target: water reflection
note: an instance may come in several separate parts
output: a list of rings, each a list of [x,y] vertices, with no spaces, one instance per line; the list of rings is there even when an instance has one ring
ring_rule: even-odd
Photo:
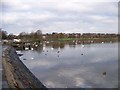
[[[85,47],[84,46],[84,45],[96,43],[103,43],[101,44],[106,43],[114,43],[114,41],[100,41],[94,40],[96,41],[91,41],[87,40],[87,41],[74,40],[72,41],[45,41],[41,43],[36,42],[26,43],[13,44],[13,48],[14,47],[18,50],[35,50],[39,52],[43,52],[41,51],[47,47],[51,47],[51,49],[64,49],[66,45],[69,45],[69,47],[74,48],[77,46],[75,45],[82,45],[81,48]]]
[[[61,42],[51,43],[53,44],[48,43],[44,45],[41,47],[38,46],[36,50],[23,51],[21,52],[25,54],[21,57],[20,56],[21,59],[24,63],[40,80],[43,84],[50,88],[52,87],[52,88],[56,87],[59,88],[64,87],[62,88],[69,87],[75,87],[96,88],[104,88],[108,87],[109,88],[113,88],[118,86],[118,51],[117,53],[118,48],[117,43],[113,43],[93,44],[68,44]],[[104,77],[103,73],[106,72],[106,74]],[[25,58],[28,60],[23,60]],[[62,49],[60,48],[62,45]],[[38,49],[40,49],[39,51],[38,53]]]

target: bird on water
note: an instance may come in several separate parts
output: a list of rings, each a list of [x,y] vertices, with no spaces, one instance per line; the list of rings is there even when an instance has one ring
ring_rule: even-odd
[[[106,76],[107,73],[105,72],[101,73],[104,75],[102,76]]]

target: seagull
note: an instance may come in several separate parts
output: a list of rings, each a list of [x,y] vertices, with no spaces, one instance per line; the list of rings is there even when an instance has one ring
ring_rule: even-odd
[[[32,60],[35,58],[31,57]]]

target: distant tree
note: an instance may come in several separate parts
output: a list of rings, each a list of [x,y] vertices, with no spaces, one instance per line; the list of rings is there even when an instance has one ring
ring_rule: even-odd
[[[7,39],[11,40],[17,37],[15,36],[17,35],[13,35],[12,33],[8,35]]]
[[[22,32],[18,35],[21,36],[27,35],[26,34],[26,32]]]
[[[52,35],[57,34],[56,32],[53,32]]]
[[[52,41],[53,40],[57,40],[59,36],[58,37],[58,33],[53,32],[51,36]]]
[[[0,41],[2,38],[2,29],[0,27]]]
[[[27,41],[30,42],[28,41],[32,42],[30,41],[34,42],[37,41],[38,42],[42,41],[42,31],[40,30],[35,31],[37,32],[25,33],[27,32],[22,32],[19,34],[19,38],[23,40],[23,41]]]
[[[35,36],[33,31],[32,33],[31,31],[30,36],[30,38],[33,40]]]
[[[41,30],[37,30],[34,34],[34,39],[37,41],[42,41],[42,31]]]
[[[59,38],[64,38],[66,36],[62,33],[57,34],[59,35]]]
[[[21,32],[18,36],[22,41],[26,41],[27,39],[27,33],[25,32]]]
[[[37,35],[42,35],[42,31],[40,30],[38,30],[36,31]]]
[[[4,30],[0,29],[0,38],[3,39],[7,39],[7,31],[2,31]]]

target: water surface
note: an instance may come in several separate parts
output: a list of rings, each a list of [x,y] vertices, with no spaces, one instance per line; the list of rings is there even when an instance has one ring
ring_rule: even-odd
[[[61,47],[54,48],[56,47],[51,45],[51,46],[42,45],[44,46],[38,46],[36,50],[32,50],[22,51],[23,54],[25,54],[21,57],[20,58],[23,62],[32,72],[46,87],[51,88],[63,88],[67,87],[72,88],[76,88],[80,87],[85,88],[113,88],[118,87],[118,43],[105,43],[101,44],[81,44],[69,45],[71,44],[64,45]],[[102,74],[106,72],[106,75]]]

